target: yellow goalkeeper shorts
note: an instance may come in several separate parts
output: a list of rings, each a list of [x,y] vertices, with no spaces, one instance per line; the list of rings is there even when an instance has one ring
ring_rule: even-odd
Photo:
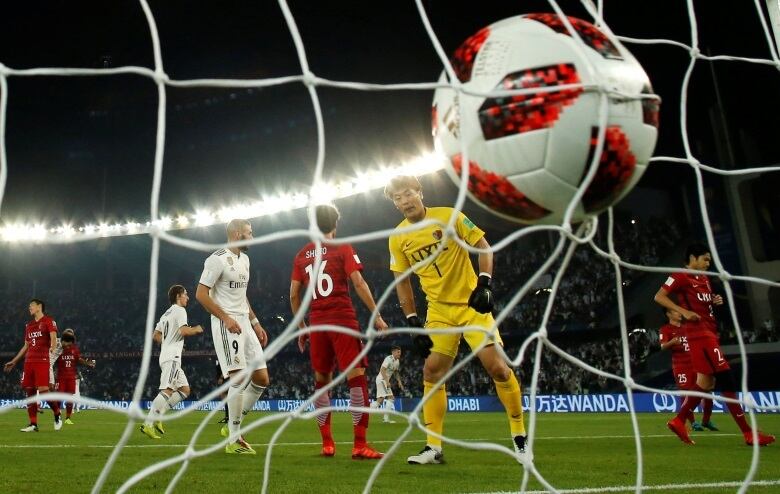
[[[465,339],[472,350],[478,347],[487,338],[490,344],[496,343],[503,346],[503,342],[495,325],[495,321],[491,313],[481,314],[465,304],[429,303],[427,312],[426,329],[434,329],[455,328],[469,326],[483,327],[490,330],[486,333],[476,330],[445,334],[430,334],[433,345],[431,351],[450,356],[456,358],[461,337]]]

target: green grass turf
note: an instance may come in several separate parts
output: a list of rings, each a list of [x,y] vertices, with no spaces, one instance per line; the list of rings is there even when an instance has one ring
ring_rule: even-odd
[[[53,431],[50,411],[40,416],[40,433],[17,432],[28,421],[24,410],[13,410],[0,416],[0,466],[0,492],[37,493],[63,490],[88,493],[125,427],[124,416],[105,411],[88,411],[73,415],[76,426],[65,425],[60,433]],[[632,485],[636,479],[636,454],[629,414],[570,414],[545,414],[538,416],[535,462],[541,473],[557,488],[586,488]],[[715,414],[714,418],[722,432],[700,432],[693,435],[697,443],[694,447],[684,445],[665,428],[666,415],[658,414],[639,414],[643,449],[645,485],[740,481],[746,475],[752,450],[745,445],[729,415]],[[298,493],[360,493],[375,462],[351,460],[351,416],[340,412],[332,417],[338,455],[333,458],[319,457],[319,435],[313,421],[296,421],[282,434],[273,452],[269,492]],[[404,460],[423,446],[424,436],[418,430],[411,434],[381,472],[372,492],[387,493],[409,492],[428,493],[517,491],[522,469],[512,458],[497,452],[481,452],[445,445],[446,465],[409,466]],[[259,451],[256,457],[227,455],[221,451],[193,460],[174,491],[182,493],[259,492],[267,444],[277,425],[271,424],[247,433],[247,438]],[[128,447],[121,453],[102,491],[113,492],[134,473],[150,465],[183,452],[193,430],[205,414],[200,411],[167,424],[165,439],[153,442],[134,428]],[[445,433],[462,440],[486,440],[510,447],[507,422],[503,413],[451,413],[447,416]],[[374,418],[369,430],[369,440],[380,450],[386,450],[405,428],[405,424],[384,424]],[[780,480],[780,444],[762,448],[757,480]],[[170,467],[141,481],[130,492],[163,492],[178,467]],[[220,441],[218,423],[209,424],[196,446],[196,450]],[[764,431],[780,432],[780,416],[759,416],[759,425]],[[719,488],[678,489],[669,492],[736,492],[736,487]],[[780,492],[780,484],[751,488],[751,492]],[[541,485],[533,480],[528,488],[541,489]],[[252,420],[265,415],[249,415]]]

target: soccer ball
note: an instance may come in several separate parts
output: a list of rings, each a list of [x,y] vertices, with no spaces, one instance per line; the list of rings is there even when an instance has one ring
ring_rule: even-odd
[[[451,64],[465,91],[487,93],[492,91],[551,87],[579,84],[583,87],[572,87],[508,96],[486,97],[460,93],[449,87],[436,89],[433,102],[432,122],[435,147],[449,158],[452,166],[446,167],[452,179],[459,184],[464,148],[469,161],[468,196],[477,203],[503,218],[523,223],[560,223],[569,204],[590,168],[598,142],[600,107],[599,87],[627,95],[652,94],[651,82],[637,60],[617,41],[586,21],[567,17],[580,39],[573,38],[557,14],[528,14],[502,20],[481,30],[466,40],[454,53]],[[573,213],[572,221],[577,222],[601,212],[625,196],[642,176],[656,143],[659,104],[657,99],[640,99],[608,93],[605,139],[596,174]],[[444,71],[439,82],[447,83]]]

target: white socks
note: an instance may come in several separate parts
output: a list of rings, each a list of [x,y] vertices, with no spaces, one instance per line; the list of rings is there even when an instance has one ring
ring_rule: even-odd
[[[150,426],[162,417],[168,409],[172,409],[180,402],[187,398],[187,395],[176,389],[171,396],[167,396],[163,391],[160,391],[153,401],[145,423],[145,425]]]
[[[238,434],[240,428],[240,424],[242,416],[242,405],[243,399],[240,381],[232,384],[228,389],[227,398],[226,403],[227,401],[229,412],[229,418],[228,427],[231,435]]]
[[[391,411],[395,411],[394,403],[394,399],[386,399],[385,402],[385,409]],[[385,414],[383,418],[384,421],[388,421],[391,419],[390,418],[389,414]]]
[[[161,391],[160,391],[153,401],[145,422],[145,426],[151,426],[153,422],[159,419],[159,417],[163,415],[165,411],[168,407],[168,403],[166,395]]]
[[[252,410],[257,400],[261,397],[264,392],[266,388],[262,386],[256,384],[250,381],[249,383],[243,391],[242,394],[243,403],[242,410],[243,415],[245,415]]]

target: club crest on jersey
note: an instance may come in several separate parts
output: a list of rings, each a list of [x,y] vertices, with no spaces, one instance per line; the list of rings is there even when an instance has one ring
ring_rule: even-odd
[[[240,363],[240,358],[237,354],[234,358],[234,364],[236,364],[236,365]]]
[[[441,240],[442,236],[443,235],[441,230],[437,229],[432,232],[432,235],[436,241]]]
[[[233,264],[233,258],[228,257],[227,260],[228,263],[231,267]]]

